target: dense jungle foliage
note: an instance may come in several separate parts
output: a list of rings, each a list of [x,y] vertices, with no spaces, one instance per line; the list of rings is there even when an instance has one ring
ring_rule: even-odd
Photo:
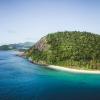
[[[50,64],[63,66],[73,68],[93,69],[100,69],[100,35],[95,34],[87,32],[71,31],[67,31],[63,32],[58,32],[49,34],[46,36],[42,38],[31,48],[26,52],[26,56],[30,59],[35,63],[42,64]]]

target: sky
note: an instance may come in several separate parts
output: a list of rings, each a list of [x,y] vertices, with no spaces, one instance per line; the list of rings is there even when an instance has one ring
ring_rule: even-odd
[[[49,33],[60,31],[85,31],[92,32],[98,34],[100,34],[100,0],[0,0],[0,45],[5,44],[16,43],[29,41],[34,42],[38,41],[39,39]]]

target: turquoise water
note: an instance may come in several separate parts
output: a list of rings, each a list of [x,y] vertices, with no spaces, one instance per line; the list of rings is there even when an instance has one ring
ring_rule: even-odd
[[[0,51],[0,100],[100,100],[100,75],[86,74],[79,74],[67,72],[57,71],[46,68],[43,66],[33,64],[27,61],[27,60],[20,57],[15,56],[15,53],[17,52],[11,51]]]

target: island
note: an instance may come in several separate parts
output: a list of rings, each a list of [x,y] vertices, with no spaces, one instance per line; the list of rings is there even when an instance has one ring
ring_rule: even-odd
[[[25,52],[25,56],[32,62],[38,64],[48,65],[50,68],[51,64],[54,69],[55,68],[57,67],[53,67],[54,65],[57,66],[63,66],[65,68],[77,69],[82,70],[100,70],[100,35],[89,32],[71,31],[63,31],[65,32],[61,32],[51,33],[43,37],[29,49]]]
[[[31,47],[32,47],[34,43],[32,42],[26,42],[22,43],[17,43],[13,44],[1,45],[0,47],[0,51],[3,50],[7,51],[8,50],[14,50],[21,51],[25,51]]]

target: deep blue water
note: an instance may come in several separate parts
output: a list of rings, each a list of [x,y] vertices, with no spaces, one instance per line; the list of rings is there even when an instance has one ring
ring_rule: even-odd
[[[35,65],[20,57],[15,56],[15,53],[17,52],[9,51],[0,51],[0,100],[100,100],[100,75],[86,74],[78,74],[74,73],[57,71],[46,68],[44,66],[36,65]]]

